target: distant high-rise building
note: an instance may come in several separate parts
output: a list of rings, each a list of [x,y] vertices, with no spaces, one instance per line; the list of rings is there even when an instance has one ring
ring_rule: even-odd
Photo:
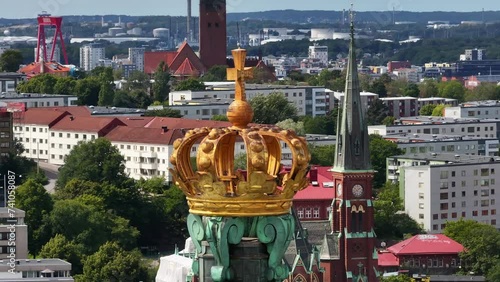
[[[53,61],[58,62],[60,62],[61,54],[61,52],[59,46],[56,46],[54,53]],[[52,43],[48,43],[47,46],[47,51],[48,57],[50,57],[50,53],[52,49]],[[41,46],[41,50],[42,50],[39,55],[39,59],[34,61],[42,61],[43,53],[43,46]],[[34,48],[34,56],[36,59],[37,53],[37,48]]]
[[[91,71],[92,70],[97,66],[99,65],[99,61],[104,59],[105,57],[105,49],[101,44],[93,43],[92,44],[86,45],[80,48],[80,66],[83,70],[87,71]]]
[[[460,57],[460,61],[480,61],[484,59],[485,57],[485,49],[480,49],[474,48],[476,49],[467,49],[465,50],[465,54],[461,54]]]
[[[131,62],[131,63],[135,65],[137,70],[143,72],[144,70],[144,58],[145,48],[129,48],[129,58],[128,58]]]
[[[312,45],[314,46],[309,46],[309,50],[308,55],[309,53],[309,59],[314,59],[319,60],[320,64],[324,66],[328,66],[328,46],[321,46],[317,44]]]

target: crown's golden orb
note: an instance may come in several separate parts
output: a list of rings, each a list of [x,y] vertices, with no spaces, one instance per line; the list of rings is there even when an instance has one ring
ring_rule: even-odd
[[[190,207],[190,213],[206,216],[261,216],[286,214],[290,212],[293,198],[296,192],[305,188],[309,182],[307,174],[310,155],[304,138],[297,136],[295,132],[274,127],[262,126],[247,127],[253,118],[253,111],[245,96],[244,80],[252,77],[252,68],[244,67],[246,51],[242,49],[232,50],[235,64],[235,69],[228,69],[228,79],[236,80],[235,100],[229,107],[227,114],[229,120],[233,125],[228,128],[200,128],[188,131],[183,138],[174,141],[174,151],[170,158],[174,168],[170,170],[177,185],[182,189],[186,196]],[[235,145],[237,141],[243,142],[246,148],[247,162],[246,174],[241,171],[234,169],[235,155]],[[281,152],[282,142],[290,148],[292,157],[292,165],[290,170],[281,174]],[[200,145],[197,151],[196,161],[198,171],[194,172],[190,161],[192,148],[198,141]]]

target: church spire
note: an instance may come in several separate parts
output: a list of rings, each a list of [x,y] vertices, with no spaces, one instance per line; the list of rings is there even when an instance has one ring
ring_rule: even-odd
[[[354,33],[354,13],[351,6],[350,16],[351,20],[350,28],[351,35],[350,42],[349,59],[347,69],[346,83],[344,100],[343,104],[342,117],[338,119],[336,152],[334,166],[334,171],[346,171],[367,170],[371,169],[369,150],[369,142],[366,122],[364,116],[363,107],[360,96],[361,91],[359,82],[357,66]]]

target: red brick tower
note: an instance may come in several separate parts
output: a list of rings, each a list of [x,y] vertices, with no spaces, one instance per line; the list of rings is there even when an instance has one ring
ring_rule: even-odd
[[[226,65],[226,52],[227,48],[226,25],[226,0],[200,0],[200,9],[199,32],[200,54],[201,60],[207,68],[209,68],[215,65]]]
[[[345,97],[342,116],[338,122],[338,126],[335,162],[333,170],[333,178],[336,190],[332,213],[332,227],[338,241],[339,261],[333,265],[336,278],[335,282],[351,281],[356,282],[373,282],[378,281],[377,262],[377,252],[375,248],[374,215],[372,197],[372,184],[374,172],[371,167],[367,126],[364,116],[360,96],[360,90],[354,44],[354,26],[351,21],[351,42],[346,82]]]

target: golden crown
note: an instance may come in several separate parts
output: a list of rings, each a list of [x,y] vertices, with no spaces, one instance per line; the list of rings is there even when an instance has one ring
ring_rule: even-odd
[[[307,175],[310,156],[305,139],[296,135],[294,131],[281,129],[277,127],[261,126],[247,126],[253,120],[253,111],[245,97],[244,80],[252,77],[252,68],[245,68],[246,49],[237,49],[232,51],[235,64],[235,69],[228,69],[228,80],[236,80],[235,100],[228,108],[227,116],[233,126],[226,128],[199,128],[188,131],[183,138],[177,139],[174,143],[174,151],[169,160],[174,168],[170,170],[176,183],[185,194],[192,214],[208,216],[259,216],[288,214],[291,208],[293,197],[297,191],[301,190],[308,186],[309,182]],[[235,142],[242,140],[246,146],[247,164],[246,174],[239,170],[234,170],[235,154]],[[292,152],[292,164],[290,170],[281,171],[281,142],[286,143]],[[200,144],[196,159],[197,171],[191,165],[191,149],[198,141]]]

